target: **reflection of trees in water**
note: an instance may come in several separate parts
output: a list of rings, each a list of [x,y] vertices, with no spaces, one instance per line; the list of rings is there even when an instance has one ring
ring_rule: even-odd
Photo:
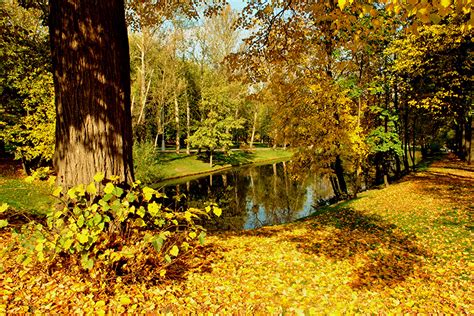
[[[233,170],[225,174],[217,174],[211,175],[188,182],[184,186],[186,190],[183,192],[183,186],[182,184],[180,193],[185,193],[186,197],[177,204],[173,204],[175,208],[184,207],[189,207],[202,208],[210,202],[216,202],[223,211],[221,217],[217,218],[214,217],[210,220],[206,220],[203,224],[210,229],[238,230],[243,229],[247,214],[245,199],[249,185],[246,181],[245,177],[241,176],[238,171]],[[165,188],[166,196],[171,197],[177,193],[177,186],[169,186]]]
[[[281,163],[271,165],[257,166],[231,170],[225,173],[208,176],[178,185],[165,187],[166,195],[171,198],[177,194],[184,194],[186,198],[174,201],[170,199],[166,200],[167,205],[177,209],[181,207],[190,207],[203,208],[208,202],[216,202],[223,211],[222,216],[203,223],[208,229],[235,230],[284,223],[296,219],[298,215],[311,200],[307,200],[309,186],[313,188],[312,198],[310,192],[309,197],[317,201],[317,199],[330,197],[331,186],[328,179],[309,177],[303,180],[294,181],[287,171],[287,164]]]
[[[313,197],[314,204],[322,203],[329,200],[334,197],[334,192],[330,177],[330,175],[319,175],[315,174],[310,177],[312,177]]]
[[[253,185],[251,189],[251,196],[248,197],[251,207],[249,222],[251,222],[256,226],[278,224],[291,221],[295,218],[297,213],[302,210],[306,200],[306,183],[298,183],[291,180],[287,173],[285,164],[274,164],[270,166],[264,166],[257,168],[252,168],[248,170],[249,176]]]

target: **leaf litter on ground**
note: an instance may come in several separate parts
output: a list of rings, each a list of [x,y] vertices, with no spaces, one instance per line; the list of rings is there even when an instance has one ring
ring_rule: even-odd
[[[180,269],[167,271],[166,280],[160,283],[128,283],[121,280],[103,280],[99,276],[83,277],[70,267],[47,274],[34,270],[20,271],[14,261],[15,249],[8,249],[11,235],[5,228],[0,233],[1,248],[10,250],[2,257],[0,268],[0,313],[117,313],[154,312],[179,314],[191,312],[262,314],[383,313],[433,313],[472,314],[474,310],[472,290],[473,252],[474,168],[453,159],[446,159],[435,163],[424,171],[413,174],[386,188],[364,192],[357,199],[325,208],[302,221],[280,226],[266,227],[252,231],[219,233],[208,237],[205,245],[196,248],[186,255]]]

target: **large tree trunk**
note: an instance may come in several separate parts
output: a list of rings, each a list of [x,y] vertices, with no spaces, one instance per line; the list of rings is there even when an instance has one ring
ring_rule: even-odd
[[[97,172],[102,171],[108,176],[117,175],[124,184],[133,180],[132,142],[132,133],[130,103],[130,69],[128,40],[123,0],[71,0],[67,1],[50,0],[50,30],[57,120],[56,125],[56,149],[54,161],[59,183],[66,187],[89,182]]]

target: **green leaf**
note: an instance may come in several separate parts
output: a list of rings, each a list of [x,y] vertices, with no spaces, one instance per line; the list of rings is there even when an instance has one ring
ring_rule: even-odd
[[[110,200],[113,196],[113,195],[109,193],[110,194],[105,194],[102,199],[102,200],[106,202]]]
[[[114,190],[115,186],[111,183],[109,183],[111,182],[107,183],[104,189],[104,192],[107,194],[111,194]]]
[[[201,245],[204,245],[206,233],[205,232],[201,232],[199,235],[199,241]]]
[[[158,237],[157,237],[152,240],[152,244],[154,248],[157,252],[160,252],[161,249],[164,241],[163,240],[162,238]]]
[[[84,244],[88,242],[89,234],[84,230],[76,237],[78,237],[78,241],[82,244]]]
[[[94,263],[93,259],[89,258],[87,254],[84,254],[81,259],[81,264],[84,269],[91,270],[93,267]]]
[[[4,228],[4,227],[8,226],[8,221],[6,220],[0,220],[0,228]]]
[[[114,187],[113,191],[111,193],[117,197],[121,197],[124,191],[119,187]]]
[[[128,202],[132,202],[136,201],[136,196],[133,192],[129,192],[127,195],[126,199]]]
[[[99,172],[93,177],[94,181],[95,181],[99,183],[102,181],[103,181],[104,177],[105,177],[104,173],[100,172]]]
[[[102,217],[101,215],[97,213],[97,214],[94,215],[93,220],[93,224],[96,225],[100,224],[102,221]]]
[[[170,256],[169,255],[165,255],[164,257],[166,262],[169,263],[171,263],[172,260]]]
[[[145,214],[145,210],[143,206],[140,206],[138,210],[137,209],[136,214],[140,216],[142,218],[143,218]]]
[[[80,229],[84,224],[84,222],[85,220],[83,215],[80,215],[77,221],[77,225]]]
[[[145,221],[141,218],[136,218],[134,222],[135,226],[141,227],[145,227],[146,225]]]
[[[178,256],[179,252],[179,249],[175,244],[169,252],[171,255],[175,257]]]
[[[66,239],[63,245],[63,247],[65,250],[69,250],[71,247],[73,243],[73,239],[69,238],[70,239]]]
[[[158,215],[160,210],[160,206],[155,202],[148,204],[148,211],[151,216],[154,217]]]

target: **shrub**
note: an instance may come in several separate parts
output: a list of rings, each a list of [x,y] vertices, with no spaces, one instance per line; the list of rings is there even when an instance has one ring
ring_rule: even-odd
[[[92,275],[104,277],[113,277],[120,276],[124,279],[134,280],[145,279],[158,279],[165,276],[167,267],[175,262],[178,257],[203,240],[205,233],[205,229],[196,224],[195,220],[210,216],[210,214],[221,215],[221,210],[214,204],[209,205],[203,210],[193,208],[183,211],[173,211],[162,206],[158,201],[164,196],[152,188],[141,186],[139,182],[135,182],[128,188],[124,188],[119,185],[116,178],[104,179],[103,174],[97,174],[92,182],[86,185],[78,185],[63,193],[60,187],[55,189],[53,193],[60,200],[62,205],[50,210],[43,223],[33,222],[23,226],[16,236],[22,247],[18,262],[28,267],[37,263],[52,269],[56,266],[65,267],[66,264],[80,267],[79,269]]]
[[[145,183],[152,183],[158,181],[160,177],[160,167],[158,163],[155,150],[153,144],[148,142],[142,143],[134,143],[133,147],[134,167],[135,174],[137,179],[139,179]]]

